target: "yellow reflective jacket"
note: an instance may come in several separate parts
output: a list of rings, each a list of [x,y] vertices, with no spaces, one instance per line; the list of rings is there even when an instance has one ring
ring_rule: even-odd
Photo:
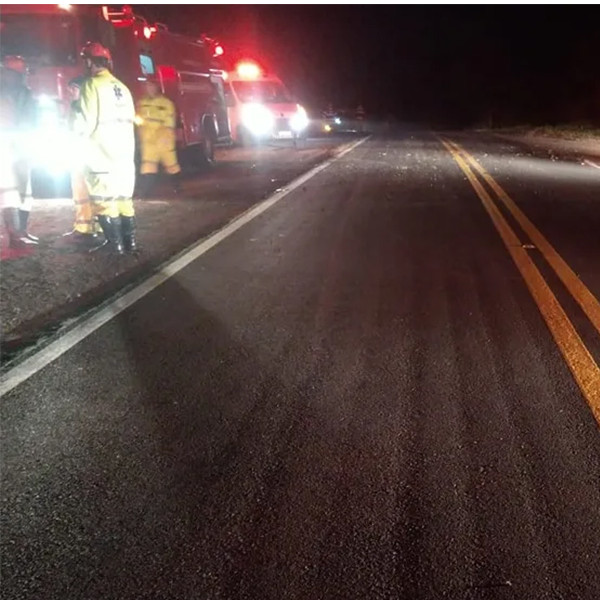
[[[86,142],[84,148],[84,161],[89,169],[94,172],[105,173],[120,170],[134,169],[135,137],[134,128],[135,108],[132,96],[128,88],[105,68],[96,75],[88,78],[82,86],[78,112],[75,119],[74,130]]]
[[[162,128],[175,129],[176,123],[176,111],[174,103],[170,99],[163,95],[159,95],[153,98],[146,96],[141,99],[138,104],[138,116],[142,118],[141,128]]]

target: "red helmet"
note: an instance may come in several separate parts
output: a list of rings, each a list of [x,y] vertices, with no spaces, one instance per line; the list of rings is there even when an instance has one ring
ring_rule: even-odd
[[[25,61],[23,57],[15,55],[8,55],[3,58],[2,63],[3,67],[19,73],[24,74],[27,72],[27,66]]]
[[[85,58],[105,58],[109,61],[111,61],[111,55],[109,50],[101,44],[96,42],[88,42],[81,51],[81,56]]]

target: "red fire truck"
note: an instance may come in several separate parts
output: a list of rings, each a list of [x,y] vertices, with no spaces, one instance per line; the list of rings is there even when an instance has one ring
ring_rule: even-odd
[[[78,54],[86,41],[99,41],[111,50],[115,75],[129,86],[136,100],[143,93],[144,83],[151,76],[160,83],[164,93],[174,101],[178,112],[178,145],[180,150],[191,148],[200,151],[191,153],[205,164],[214,162],[214,145],[231,141],[223,87],[224,73],[219,66],[219,58],[224,52],[219,44],[203,35],[193,38],[170,32],[165,25],[149,23],[126,6],[116,9],[108,6],[59,4],[55,5],[2,5],[0,15],[0,50],[3,55],[19,55],[26,59],[28,66],[28,82],[38,103],[38,125],[32,140],[32,162],[39,168],[58,174],[69,169],[68,138],[65,119],[69,103],[67,85],[70,79],[83,73],[83,64]]]

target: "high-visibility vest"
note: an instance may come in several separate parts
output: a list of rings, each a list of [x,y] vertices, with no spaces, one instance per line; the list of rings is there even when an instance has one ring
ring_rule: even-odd
[[[176,124],[176,111],[174,103],[170,99],[163,95],[158,95],[154,97],[146,96],[139,101],[137,108],[137,113],[141,120],[141,128],[164,127],[174,129]]]
[[[87,79],[81,88],[80,109],[75,118],[74,131],[85,140],[85,163],[90,170],[101,173],[113,170],[116,165],[134,164],[135,140],[134,126],[135,108],[132,96],[128,88],[106,69],[96,75]]]

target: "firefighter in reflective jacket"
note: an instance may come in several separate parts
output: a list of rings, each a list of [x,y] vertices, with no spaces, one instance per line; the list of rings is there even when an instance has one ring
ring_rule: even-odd
[[[93,209],[85,182],[83,171],[80,165],[75,161],[71,170],[71,184],[72,196],[75,206],[75,220],[73,230],[63,235],[72,243],[85,246],[96,243],[97,237],[101,230],[99,223],[94,217]],[[85,81],[85,77],[77,77],[68,82],[68,89],[71,99],[69,114],[69,122],[70,130],[74,129],[80,110],[80,101],[81,87]],[[74,159],[78,157],[77,147],[75,148]]]
[[[91,250],[106,246],[118,254],[136,249],[134,208],[132,198],[135,181],[135,135],[134,130],[135,106],[129,89],[110,72],[111,58],[109,51],[99,43],[88,43],[82,51],[89,77],[84,82],[81,89],[80,109],[75,119],[74,129],[81,143],[84,178],[91,202],[94,216],[99,222],[105,237],[105,242]]]
[[[174,191],[179,193],[180,187],[179,177],[181,171],[176,152],[176,111],[174,103],[161,92],[157,82],[149,80],[146,85],[146,95],[139,101],[137,109],[139,139],[141,148],[141,167],[140,172],[142,177],[141,186],[142,195],[147,195],[154,183],[154,179],[158,171],[159,164],[163,166],[164,171],[170,175]]]

